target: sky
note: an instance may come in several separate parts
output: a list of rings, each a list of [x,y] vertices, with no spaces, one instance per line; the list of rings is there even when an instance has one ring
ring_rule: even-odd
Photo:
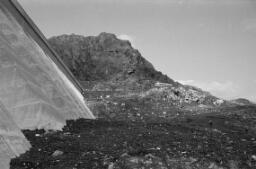
[[[46,37],[73,33],[86,36],[97,35],[102,32],[107,32],[116,34],[121,39],[126,39],[130,40],[134,48],[138,49],[144,57],[152,63],[156,69],[161,71],[166,74],[171,78],[185,84],[194,85],[210,92],[214,95],[224,99],[247,98],[256,102],[256,0],[18,0]]]

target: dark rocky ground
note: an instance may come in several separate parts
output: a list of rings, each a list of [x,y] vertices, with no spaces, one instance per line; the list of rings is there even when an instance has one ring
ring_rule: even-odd
[[[222,168],[239,169],[237,168],[251,169],[256,168],[256,110],[252,107],[241,107],[234,111],[226,109],[221,111],[191,116],[187,115],[172,120],[160,119],[148,122],[116,121],[103,119],[93,120],[88,120],[82,119],[75,121],[69,121],[62,131],[52,132],[44,132],[43,130],[31,131],[24,131],[27,138],[31,141],[33,148],[28,152],[18,158],[12,160],[11,165],[12,169],[73,169],[132,169],[141,168],[163,169],[168,168],[173,169],[188,169],[195,168],[202,169],[209,168],[218,169]]]

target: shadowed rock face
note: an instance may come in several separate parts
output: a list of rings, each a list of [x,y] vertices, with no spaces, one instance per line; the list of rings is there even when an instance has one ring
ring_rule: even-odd
[[[77,35],[63,35],[55,37],[50,38],[49,41],[52,46],[61,57],[68,66],[72,72],[79,80],[84,81],[96,81],[123,80],[131,78],[141,79],[145,80],[145,79],[163,82],[166,83],[174,83],[174,81],[161,73],[161,72],[155,70],[152,64],[142,57],[138,50],[134,49],[131,45],[129,41],[121,40],[117,38],[114,34],[104,33],[99,34],[101,35],[95,36],[85,37]]]

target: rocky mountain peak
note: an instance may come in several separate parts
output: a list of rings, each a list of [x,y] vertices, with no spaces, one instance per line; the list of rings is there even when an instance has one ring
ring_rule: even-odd
[[[124,91],[129,93],[133,93],[145,99],[153,99],[158,98],[157,102],[166,101],[175,107],[190,109],[194,109],[191,107],[213,107],[222,105],[224,102],[213,96],[209,93],[195,87],[182,85],[156,70],[150,62],[144,58],[138,50],[133,48],[130,41],[118,39],[116,35],[104,32],[96,36],[85,37],[80,35],[70,34],[72,35],[63,35],[50,38],[49,42],[73,73],[81,82],[89,82],[89,84],[93,84],[89,90],[96,91]]]
[[[120,40],[113,34],[103,32],[96,36],[83,37],[83,36],[74,34],[57,36],[50,38],[49,41],[52,46],[61,57],[73,73],[79,80],[84,81],[100,81],[119,80],[123,80],[131,78],[133,79],[158,81],[166,83],[175,83],[174,81],[165,75],[155,69],[152,64],[143,57],[138,50],[133,48],[130,42],[126,40]]]

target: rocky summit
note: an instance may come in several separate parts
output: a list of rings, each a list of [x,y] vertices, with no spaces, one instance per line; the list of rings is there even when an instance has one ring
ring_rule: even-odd
[[[155,70],[152,64],[145,59],[141,56],[140,52],[132,47],[130,42],[125,40],[121,40],[117,38],[114,34],[106,33],[102,33],[97,36],[93,36],[85,37],[77,35],[63,35],[50,38],[49,41],[52,46],[55,50],[61,57],[68,66],[72,72],[79,80],[84,81],[99,81],[120,80],[124,80],[130,78],[136,78],[142,80],[148,79],[162,82],[167,83],[174,83],[174,81],[161,73],[161,72]]]

